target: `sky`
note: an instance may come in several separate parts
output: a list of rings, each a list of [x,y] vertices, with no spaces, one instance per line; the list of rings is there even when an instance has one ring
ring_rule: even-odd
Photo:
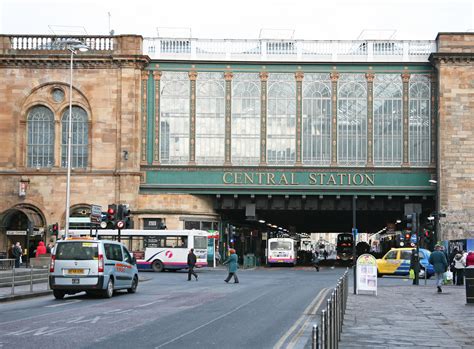
[[[0,0],[0,34],[70,34],[107,35],[111,29],[116,34],[137,34],[147,37],[167,36],[204,38],[209,39],[237,38],[254,39],[261,37],[286,39],[290,38],[312,40],[353,40],[358,38],[375,39],[434,40],[438,32],[474,31],[474,0],[326,0],[233,0],[132,0]]]

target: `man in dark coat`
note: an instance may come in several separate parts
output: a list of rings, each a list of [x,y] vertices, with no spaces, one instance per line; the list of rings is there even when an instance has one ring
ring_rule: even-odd
[[[188,271],[188,281],[191,281],[191,275],[195,275],[194,276],[197,282],[198,279],[198,275],[194,272],[194,269],[196,262],[197,259],[195,254],[194,253],[194,249],[190,249],[187,259]]]
[[[433,265],[435,272],[437,283],[438,294],[442,292],[441,288],[443,281],[445,271],[446,272],[448,265],[447,259],[445,254],[442,250],[442,245],[435,245],[435,251],[430,255],[429,259],[429,263]]]
[[[17,242],[15,246],[12,247],[12,252],[13,256],[15,259],[15,268],[19,268],[20,267],[20,263],[22,252],[19,241]]]

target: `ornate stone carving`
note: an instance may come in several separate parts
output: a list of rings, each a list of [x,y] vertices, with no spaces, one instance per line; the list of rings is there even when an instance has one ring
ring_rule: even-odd
[[[263,81],[267,81],[269,76],[269,73],[267,72],[261,72],[260,71],[259,76],[262,82]]]
[[[188,74],[190,80],[192,81],[196,81],[198,74],[196,71],[189,71]]]

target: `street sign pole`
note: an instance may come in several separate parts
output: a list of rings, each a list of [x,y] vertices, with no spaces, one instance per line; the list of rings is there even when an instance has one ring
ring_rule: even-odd
[[[353,231],[353,247],[352,251],[353,251],[352,255],[353,267],[353,293],[357,295],[357,286],[356,282],[357,278],[356,255],[356,241],[357,235],[356,237],[357,232],[356,225],[356,201],[357,197],[354,195],[352,200],[353,226],[352,233]]]

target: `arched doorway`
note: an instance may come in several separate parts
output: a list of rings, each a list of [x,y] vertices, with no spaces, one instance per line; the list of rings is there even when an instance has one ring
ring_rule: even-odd
[[[0,258],[7,258],[12,244],[20,242],[25,257],[32,256],[36,247],[41,240],[45,241],[46,235],[46,221],[41,211],[34,206],[26,204],[20,204],[9,209],[0,214]]]

